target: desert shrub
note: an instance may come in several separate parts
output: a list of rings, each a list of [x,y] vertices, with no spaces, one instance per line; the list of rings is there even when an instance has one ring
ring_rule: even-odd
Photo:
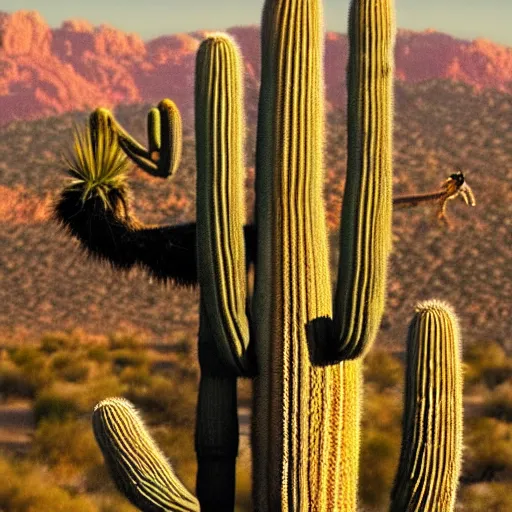
[[[488,388],[492,388],[512,378],[512,358],[508,357],[504,349],[498,343],[492,342],[482,342],[471,346],[464,350],[464,361],[466,366],[465,379],[468,384],[484,383]]]
[[[362,503],[369,509],[384,510],[388,500],[400,454],[402,407],[401,393],[388,386],[384,386],[385,391],[379,391],[387,380],[379,378],[365,384],[364,404],[361,431],[360,491],[359,495]],[[394,367],[394,362],[390,362],[390,367]],[[381,375],[379,370],[376,375]]]
[[[10,353],[10,357],[13,362],[20,367],[29,366],[44,360],[44,358],[40,352],[36,347],[31,346],[27,347],[22,347],[11,349]]]
[[[5,459],[0,459],[0,497],[0,510],[15,512],[97,512],[97,508],[88,498],[80,496],[72,496],[69,492],[53,483],[49,477],[48,472],[41,468],[32,466],[28,464],[12,463]]]
[[[51,361],[50,366],[57,378],[70,382],[83,382],[87,379],[89,372],[89,367],[86,361],[78,355],[68,352],[59,352],[54,354]]]
[[[87,382],[87,386],[83,386],[81,390],[75,393],[74,398],[79,406],[80,410],[87,413],[91,413],[95,405],[100,401],[109,397],[122,396],[126,391],[126,385],[120,382],[119,378],[115,375],[106,375],[94,379]]]
[[[378,425],[363,436],[362,445],[360,467],[361,472],[360,477],[360,498],[363,504],[368,507],[374,507],[378,510],[384,510],[389,498],[398,462],[398,458],[400,446],[400,438],[387,432],[380,432]]]
[[[107,347],[99,345],[90,347],[87,351],[87,358],[98,363],[104,363],[110,361],[110,355]]]
[[[89,421],[72,419],[67,419],[63,421],[45,420],[40,422],[35,433],[31,453],[39,461],[50,466],[54,472],[58,473],[60,478],[72,476],[102,465],[103,461],[100,450],[96,445]]]
[[[510,482],[494,483],[481,483],[462,487],[459,493],[459,499],[463,512],[506,512],[512,510],[512,495]]]
[[[469,482],[493,481],[512,475],[512,424],[506,423],[493,418],[477,418],[466,422],[465,428],[465,445],[463,471],[463,480]]]
[[[34,405],[34,413],[36,424],[40,424],[43,420],[64,421],[73,418],[79,415],[81,411],[78,402],[72,397],[63,395],[55,390],[47,390],[40,393],[36,398]]]
[[[80,343],[80,338],[76,332],[69,333],[61,332],[51,332],[43,335],[41,339],[40,346],[42,351],[48,354],[52,354],[60,350],[68,350],[79,345]]]
[[[129,366],[122,371],[119,375],[119,380],[130,387],[142,388],[146,388],[150,386],[152,377],[151,377],[148,366],[134,367]]]
[[[120,372],[127,367],[140,367],[148,363],[148,357],[144,350],[138,349],[116,349],[111,352],[111,359],[113,367],[115,372]]]
[[[108,345],[110,350],[127,349],[131,349],[131,350],[140,348],[143,344],[141,339],[134,334],[120,333],[115,333],[108,336]]]
[[[512,380],[510,380],[501,384],[492,390],[488,395],[484,409],[485,416],[494,418],[511,423],[512,423]]]
[[[29,381],[23,371],[10,361],[0,363],[0,399],[6,399],[10,397],[25,398],[32,398],[35,396],[36,390],[34,383]]]
[[[365,359],[364,372],[364,377],[366,383],[375,385],[378,391],[382,391],[394,388],[399,389],[402,384],[404,376],[404,368],[402,363],[394,356],[388,352],[383,350],[376,350],[370,352]]]
[[[153,415],[155,421],[169,422],[174,426],[185,426],[189,427],[193,425],[195,420],[195,412],[197,400],[197,386],[195,382],[184,380],[177,382],[158,375],[152,378],[149,386],[142,388],[131,388],[125,396],[144,412]]]
[[[23,374],[28,383],[36,389],[40,389],[48,385],[53,381],[53,377],[48,367],[45,355],[36,348],[32,347],[24,347],[12,350],[10,356],[12,361],[16,364]]]

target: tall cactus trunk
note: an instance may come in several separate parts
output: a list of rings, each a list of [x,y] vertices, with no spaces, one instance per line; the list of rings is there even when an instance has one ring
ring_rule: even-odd
[[[349,19],[349,38],[350,48],[347,77],[348,93],[348,125],[347,176],[342,208],[340,246],[340,266],[337,286],[334,324],[340,358],[352,359],[367,353],[376,338],[384,308],[388,259],[391,250],[393,106],[392,102],[395,30],[394,21],[394,0],[354,0],[351,4]]]
[[[259,373],[255,380],[253,437],[254,505],[256,510],[271,511],[341,510],[336,490],[340,464],[342,411],[342,368],[340,364],[328,367],[314,367],[311,362],[306,334],[307,325],[317,319],[330,316],[332,310],[325,215],[322,194],[323,181],[324,103],[322,58],[323,40],[320,1],[267,0],[262,21],[262,70],[257,143],[257,207],[258,251],[253,312]]]

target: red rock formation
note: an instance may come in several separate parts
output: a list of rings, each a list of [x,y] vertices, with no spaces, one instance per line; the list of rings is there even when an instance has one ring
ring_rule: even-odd
[[[0,30],[2,34],[2,47],[0,51],[0,125],[15,119],[33,119],[72,110],[87,110],[99,105],[111,107],[121,103],[154,102],[169,96],[178,104],[186,120],[190,120],[193,103],[193,73],[196,49],[206,33],[202,31],[186,34],[163,36],[145,43],[138,35],[125,33],[107,25],[96,27],[83,20],[68,20],[56,29],[51,29],[37,12],[20,11],[10,14],[0,13]],[[477,88],[489,87],[512,93],[512,48],[504,47],[482,39],[469,42],[430,30],[421,33],[399,30],[396,49],[396,73],[399,80],[414,82],[438,78],[445,78],[465,82]],[[345,101],[344,87],[347,56],[347,37],[336,33],[328,33],[326,37],[325,54],[326,93],[330,103],[339,104]],[[247,85],[251,88],[250,98],[258,86],[260,68],[258,27],[237,27],[229,30],[240,45],[245,60]]]

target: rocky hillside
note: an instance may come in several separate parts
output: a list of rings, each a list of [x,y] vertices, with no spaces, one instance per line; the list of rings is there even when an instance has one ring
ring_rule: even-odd
[[[205,32],[169,35],[145,42],[137,34],[128,34],[108,25],[96,27],[83,20],[68,20],[58,28],[52,30],[38,12],[31,11],[19,11],[9,14],[0,12],[0,33],[3,41],[0,50],[0,125],[16,119],[23,120],[34,119],[74,110],[86,110],[99,105],[111,107],[120,104],[158,101],[166,96],[175,100],[186,118],[191,116],[193,72],[195,53]],[[505,92],[512,92],[512,48],[503,47],[486,40],[464,41],[433,31],[421,32],[399,31],[396,49],[396,73],[399,80],[406,83],[416,83],[426,80],[443,78],[463,82],[477,89],[490,88]],[[347,56],[347,39],[345,35],[330,32],[326,36],[325,54],[326,66],[326,90],[329,101],[335,105],[344,105],[344,78]],[[259,30],[256,26],[229,29],[236,38],[245,57],[246,79],[249,85],[257,87],[259,77]]]
[[[489,89],[476,94],[470,86],[442,80],[419,84],[398,84],[396,98],[394,190],[396,194],[435,190],[457,164],[463,168],[477,199],[477,207],[469,208],[457,199],[447,206],[452,225],[450,230],[438,223],[431,208],[423,206],[394,212],[394,248],[390,266],[389,296],[379,341],[382,345],[402,348],[408,320],[416,301],[436,297],[450,301],[459,313],[465,343],[496,341],[511,350],[512,248],[510,244],[512,229],[512,96]],[[184,337],[193,339],[197,330],[197,294],[193,291],[161,286],[139,270],[123,275],[114,272],[106,265],[88,261],[75,242],[62,234],[48,218],[48,208],[63,182],[60,154],[70,145],[72,122],[85,120],[84,114],[66,114],[58,117],[29,122],[14,122],[0,128],[0,305],[0,337],[18,340],[28,339],[48,330],[81,328],[94,334],[126,329],[143,332],[156,341],[178,341]],[[195,215],[195,159],[194,139],[189,124],[185,124],[184,151],[181,167],[172,182],[154,179],[135,169],[131,176],[137,214],[144,220],[153,223],[174,223],[192,220]],[[326,201],[335,257],[335,234],[339,219],[345,172],[346,144],[345,112],[334,109],[328,115],[326,163]],[[133,134],[145,141],[145,105],[118,108],[117,117]],[[248,185],[252,184],[255,125],[250,123],[248,134]]]

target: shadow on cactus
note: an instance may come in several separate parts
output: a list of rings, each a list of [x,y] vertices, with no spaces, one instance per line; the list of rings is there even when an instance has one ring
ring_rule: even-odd
[[[392,172],[394,12],[393,0],[352,0],[349,19],[348,110],[348,162],[342,214],[337,286],[332,294],[323,188],[324,144],[323,45],[322,9],[320,0],[266,0],[261,28],[262,62],[257,134],[255,226],[245,226],[243,78],[240,51],[230,35],[212,33],[198,48],[195,75],[195,116],[197,179],[196,224],[156,227],[143,225],[131,212],[125,164],[113,173],[103,155],[120,155],[120,147],[142,169],[157,177],[171,176],[179,161],[181,138],[179,114],[168,99],[148,114],[148,148],[133,140],[106,109],[95,110],[70,171],[74,181],[61,193],[54,215],[90,253],[124,269],[139,264],[155,276],[181,284],[200,284],[199,362],[201,370],[194,441],[198,464],[196,494],[202,512],[234,510],[235,471],[239,434],[236,387],[239,376],[253,378],[252,444],[253,500],[254,510],[313,510],[351,512],[357,510],[362,374],[362,360],[375,341],[384,310],[393,202],[406,207],[425,202],[436,203],[444,217],[447,200],[460,196],[468,202],[475,202],[462,176],[452,175],[437,193],[411,196],[400,201],[392,199]],[[423,388],[406,396],[403,451],[425,461],[420,470],[403,455],[393,494],[393,511],[420,510],[453,510],[461,440],[461,386],[452,382],[460,372],[460,358],[454,346],[454,315],[438,304],[419,307],[426,312],[408,342],[408,383],[425,383],[438,400],[424,405]],[[130,405],[114,400],[103,401],[93,414],[96,436],[119,489],[142,511],[197,510],[197,505],[167,465]],[[247,266],[255,262],[254,293],[249,285]],[[460,407],[445,406],[447,385]],[[434,438],[435,454],[421,452]],[[420,351],[421,364],[413,357]]]

